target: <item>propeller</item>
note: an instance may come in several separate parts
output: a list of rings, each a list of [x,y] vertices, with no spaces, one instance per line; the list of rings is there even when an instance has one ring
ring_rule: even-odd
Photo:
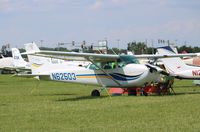
[[[159,72],[161,74],[165,75],[169,75],[169,73],[157,66],[156,66],[149,64],[145,64],[150,70],[151,74],[153,72]]]

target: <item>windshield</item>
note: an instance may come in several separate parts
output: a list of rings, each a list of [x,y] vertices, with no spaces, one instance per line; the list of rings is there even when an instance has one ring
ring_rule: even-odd
[[[119,60],[118,61],[119,66],[123,67],[124,66],[128,64],[139,64],[139,63],[138,59],[133,56],[129,55],[121,55]]]

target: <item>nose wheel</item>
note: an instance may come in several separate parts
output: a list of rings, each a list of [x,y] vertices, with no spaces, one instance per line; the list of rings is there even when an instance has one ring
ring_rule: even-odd
[[[100,96],[100,91],[96,89],[95,89],[91,92],[91,96],[96,97]]]

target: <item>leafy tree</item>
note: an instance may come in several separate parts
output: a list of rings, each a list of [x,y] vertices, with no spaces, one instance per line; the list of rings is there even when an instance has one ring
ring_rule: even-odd
[[[22,48],[19,49],[20,53],[26,52],[26,50]]]
[[[40,50],[47,50],[54,51],[56,49],[54,48],[43,47],[39,47]]]
[[[191,46],[187,47],[188,46],[184,45],[178,48],[177,49],[179,53],[185,51],[189,53],[192,53],[193,51]]]
[[[132,51],[136,54],[143,54],[147,53],[147,47],[145,43],[143,42],[131,42],[129,43],[128,44],[128,50],[131,51]]]
[[[196,47],[193,47],[184,45],[180,47],[177,47],[178,52],[180,53],[184,51],[188,52],[189,53],[195,53],[200,52],[200,47],[194,46]]]
[[[193,48],[193,53],[195,53],[200,52],[200,48],[196,46]]]

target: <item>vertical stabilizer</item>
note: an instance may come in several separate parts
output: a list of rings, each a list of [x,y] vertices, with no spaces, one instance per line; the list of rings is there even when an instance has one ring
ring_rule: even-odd
[[[33,53],[41,51],[40,50],[36,44],[37,43],[33,42],[31,43],[27,43],[23,45],[25,45],[25,49],[27,53]]]
[[[32,74],[37,74],[43,72],[41,71],[45,71],[44,64],[45,66],[45,67],[51,63],[51,58],[43,57],[34,55],[30,55],[30,54],[34,54],[35,52],[39,52],[40,50],[38,46],[37,47],[36,43],[32,42],[34,43],[28,43],[23,45],[25,45],[25,49],[28,57],[29,62],[31,66]]]
[[[25,62],[21,55],[18,49],[17,48],[13,48],[11,49],[12,53],[13,61],[13,66],[18,67],[25,67],[27,64],[26,60]]]
[[[178,52],[176,48],[172,46],[163,46],[165,47],[161,47],[157,48],[157,50],[158,54],[162,55],[173,54],[178,54]]]

